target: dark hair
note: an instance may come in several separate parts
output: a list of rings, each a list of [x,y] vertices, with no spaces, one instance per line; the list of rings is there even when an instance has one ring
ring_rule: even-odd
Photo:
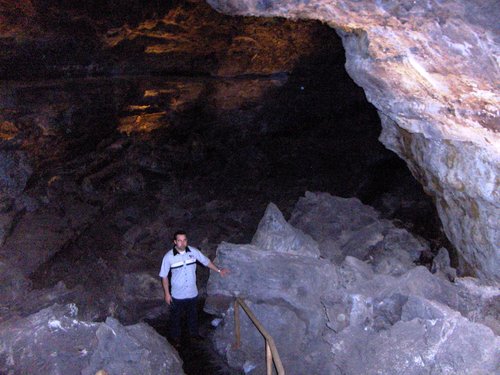
[[[186,232],[182,230],[179,230],[175,232],[173,236],[173,240],[175,241],[176,240],[178,235],[183,235],[187,236],[187,233]]]

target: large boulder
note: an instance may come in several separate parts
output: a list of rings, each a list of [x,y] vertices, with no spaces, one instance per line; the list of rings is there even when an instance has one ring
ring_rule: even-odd
[[[252,241],[253,245],[263,250],[286,253],[295,254],[301,256],[312,256],[317,258],[321,255],[317,244],[309,235],[305,234],[289,225],[275,204],[271,203],[268,206],[255,234]]]
[[[217,248],[217,264],[229,268],[231,272],[226,278],[210,276],[207,288],[208,296],[206,310],[213,313],[224,313],[228,307],[217,303],[221,296],[230,297],[239,297],[255,301],[273,301],[273,304],[286,305],[290,309],[300,311],[299,316],[305,321],[309,333],[318,334],[324,322],[324,317],[321,311],[321,297],[333,293],[337,285],[338,276],[335,267],[328,261],[307,256],[292,255],[284,253],[271,253],[251,245],[238,245],[223,243]]]
[[[300,247],[294,252],[281,252],[274,247],[262,248],[255,245],[236,245],[222,243],[217,250],[216,264],[232,270],[228,277],[211,274],[207,288],[208,296],[205,309],[223,317],[214,336],[216,348],[227,360],[230,365],[254,374],[266,373],[262,350],[263,338],[241,311],[241,348],[234,349],[234,297],[242,298],[273,337],[288,374],[320,373],[339,374],[442,374],[493,373],[498,366],[499,339],[496,335],[498,315],[495,310],[499,300],[498,289],[465,279],[458,279],[453,283],[439,272],[433,274],[426,268],[413,263],[423,246],[421,241],[398,229],[390,222],[379,219],[376,212],[356,201],[319,194],[308,193],[298,204],[291,220],[320,241],[322,254],[329,254],[327,244],[337,244],[335,248],[342,250],[343,261],[337,265],[335,257],[315,258],[301,254]],[[286,232],[291,238],[280,242],[289,244],[301,231],[288,223]],[[275,231],[262,231],[263,226],[259,226],[261,244],[270,243],[265,235],[275,238]],[[358,246],[345,246],[354,240]],[[264,222],[268,221],[269,212],[265,212]],[[375,243],[365,238],[378,238]],[[309,244],[303,242],[305,250]]]
[[[183,374],[181,361],[177,353],[164,338],[160,336],[150,327],[145,324],[140,324],[124,327],[115,319],[109,318],[103,323],[80,321],[77,316],[78,311],[75,305],[54,305],[22,319],[13,319],[4,323],[0,327],[0,372],[8,374],[76,374],[93,375],[100,370],[104,370],[108,374],[155,374],[162,373]]]
[[[348,374],[455,374],[494,374],[498,369],[498,362],[500,338],[484,325],[473,323],[464,318],[458,313],[438,303],[411,296],[403,307],[403,319],[379,334],[352,326],[345,330],[340,334],[330,338],[332,344],[333,360]]]
[[[336,197],[326,193],[318,193],[306,192],[305,196],[300,198],[295,207],[290,220],[290,224],[310,235],[319,245],[321,256],[337,264],[341,264],[347,256],[352,256],[369,262],[380,273],[399,275],[409,270],[420,257],[421,252],[430,250],[428,244],[410,234],[407,230],[398,228],[390,221],[381,219],[379,213],[369,206],[363,205],[357,198],[346,198]]]

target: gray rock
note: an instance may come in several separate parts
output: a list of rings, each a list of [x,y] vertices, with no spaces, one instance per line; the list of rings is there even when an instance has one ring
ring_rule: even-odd
[[[254,301],[273,301],[282,305],[288,305],[290,309],[300,311],[304,319],[307,315],[308,333],[314,332],[318,333],[324,324],[325,317],[321,311],[321,297],[334,292],[338,284],[339,277],[336,268],[326,260],[316,259],[309,256],[301,256],[284,253],[274,253],[263,251],[253,245],[237,245],[222,243],[218,248],[215,263],[222,267],[230,268],[231,272],[227,277],[221,277],[217,274],[211,274],[208,283],[207,290],[208,296],[206,310],[221,314],[225,312],[219,305],[213,302],[215,296],[220,295],[232,297],[240,297]]]
[[[51,288],[37,289],[32,289],[31,280],[23,277],[16,269],[10,268],[6,275],[10,275],[11,283],[6,282],[2,283],[0,299],[0,307],[3,311],[0,315],[0,323],[7,321],[15,317],[26,317],[55,304],[63,305],[71,303],[75,301],[84,301],[85,291],[80,285],[72,289],[67,289],[65,284],[61,281]],[[5,290],[10,290],[12,299],[10,299],[4,294]]]
[[[414,319],[435,320],[455,317],[460,314],[448,307],[434,301],[430,301],[424,298],[415,296],[410,296],[402,308],[401,315],[401,320],[406,321],[410,321]]]
[[[133,273],[125,274],[123,278],[122,299],[123,303],[119,313],[120,320],[123,322],[132,322],[141,319],[153,319],[157,318],[165,312],[166,306],[164,300],[163,291],[159,277],[143,272]]]
[[[150,234],[144,227],[139,225],[135,225],[128,230],[123,234],[122,247],[122,253],[125,255],[132,251],[136,243],[149,236]]]
[[[372,296],[381,299],[397,294],[405,296],[417,296],[438,302],[458,311],[466,313],[467,301],[461,295],[460,288],[446,280],[432,275],[423,265],[412,269],[398,277],[376,274],[376,276],[369,280],[361,282],[351,286],[348,291],[351,293],[358,293],[367,296]]]
[[[384,237],[383,233],[384,227],[382,222],[377,221],[361,228],[348,232],[344,232],[340,244],[341,249],[344,256],[349,255],[361,259],[367,259],[370,254],[378,247],[376,246],[383,241]]]
[[[318,258],[320,253],[317,243],[308,235],[288,224],[276,205],[270,203],[267,208],[264,215],[259,224],[257,231],[252,240],[253,245],[263,250],[284,253],[289,253],[304,256],[310,256]]]
[[[450,262],[448,251],[444,248],[440,248],[437,255],[434,257],[431,269],[432,274],[437,272],[441,273],[445,276],[451,281],[455,280],[457,276],[455,269],[451,267]]]
[[[289,222],[293,226],[302,230],[309,235],[320,244],[320,248],[322,252],[322,256],[326,256],[327,252],[324,253],[320,242],[328,239],[337,241],[343,244],[349,241],[350,238],[349,233],[358,231],[378,221],[380,215],[371,207],[364,205],[356,198],[347,198],[335,197],[327,193],[318,193],[306,192],[304,197],[299,199],[293,211]]]
[[[429,250],[429,246],[426,242],[421,239],[417,238],[406,230],[399,228],[395,228],[392,223],[390,225],[391,227],[387,233],[384,238],[384,246],[386,251],[395,252],[393,253],[403,252],[408,253],[412,261],[414,262],[419,260],[421,252]]]
[[[80,202],[73,202],[66,211],[66,220],[61,220],[60,211],[52,207],[45,207],[33,212],[28,212],[20,216],[15,225],[6,237],[3,245],[0,249],[0,255],[9,261],[12,266],[18,268],[24,276],[30,275],[42,264],[48,260],[67,245],[79,237],[81,230],[93,220],[98,211],[96,207]]]
[[[0,305],[8,304],[16,300],[21,300],[31,287],[31,283],[29,279],[23,276],[21,272],[17,269],[6,263],[0,261]]]
[[[90,359],[89,365],[82,370],[81,375],[93,375],[102,368],[110,374],[135,374],[139,375],[154,374],[183,374],[181,361],[177,354],[164,338],[157,334],[155,330],[146,324],[140,324],[124,327],[116,319],[108,318],[105,323],[100,325],[96,332],[97,345]]]
[[[494,374],[498,365],[499,344],[500,340],[487,327],[469,322],[458,314],[449,319],[426,320],[416,319],[406,322],[400,321],[388,330],[375,334],[354,327],[345,330],[335,337],[332,348],[336,363],[341,367],[346,374],[460,374]]]
[[[77,309],[75,305],[62,306],[57,304],[22,319],[12,319],[0,325],[0,372],[7,374],[84,374],[94,375],[101,368],[110,374],[154,374],[163,373],[182,374],[182,363],[177,354],[166,340],[145,324],[123,327],[115,319],[109,319],[104,323],[95,323],[82,321],[77,318]]]
[[[281,359],[283,363],[288,363],[307,349],[306,322],[286,305],[262,303],[245,301],[256,317],[274,339]],[[265,340],[240,306],[240,327],[241,341],[238,350],[231,347],[235,343],[234,326],[234,309],[232,305],[226,313],[226,318],[223,326],[215,334],[216,347],[223,348],[230,367],[243,368],[246,361],[252,363],[256,368],[254,373],[265,372],[265,357],[262,349],[265,345]],[[290,369],[289,373],[295,373]]]
[[[0,331],[2,345],[0,347],[0,369],[8,374],[78,374],[87,363],[95,345],[95,333],[99,325],[98,323],[91,323],[81,322],[76,319],[77,310],[75,305],[69,305],[63,306],[55,305],[26,318],[12,321],[2,324]]]
[[[326,193],[316,193],[306,192],[305,197],[298,200],[289,223],[298,227],[318,242],[322,257],[329,259],[339,265],[348,255],[364,260],[369,260],[376,272],[394,275],[400,275],[412,268],[414,261],[419,259],[421,252],[429,249],[428,245],[421,240],[416,238],[404,229],[396,228],[393,223],[387,220],[381,220],[378,213],[371,207],[362,204],[358,199],[352,198],[347,199],[332,196]]]
[[[241,296],[257,311],[266,328],[272,331],[276,341],[284,343],[280,349],[287,373],[296,374],[314,373],[347,374],[486,374],[493,373],[498,366],[498,338],[490,328],[497,330],[500,299],[498,288],[488,287],[460,279],[455,283],[431,273],[427,268],[415,265],[413,261],[427,245],[386,220],[379,220],[373,211],[354,200],[341,199],[324,194],[308,194],[298,203],[293,220],[319,242],[322,254],[327,254],[324,244],[335,243],[338,249],[348,249],[363,259],[343,253],[344,259],[340,267],[334,264],[335,258],[319,259],[282,252],[270,252],[253,245],[234,245],[223,243],[218,247],[216,263],[232,270],[231,276],[222,278],[214,274],[209,279],[206,309],[221,315],[224,321],[216,328],[215,341],[217,350],[226,357],[231,365],[240,368],[251,365],[255,367],[252,373],[259,374],[264,373],[263,363],[255,349],[258,344],[259,336],[249,323],[241,330],[249,342],[237,351],[231,348],[234,333],[231,302],[231,297]],[[331,207],[338,207],[339,216],[328,212]],[[282,328],[284,322],[289,322],[289,332]],[[317,360],[323,364],[320,373]],[[290,331],[297,340],[290,340]],[[365,213],[360,215],[356,207]]]
[[[163,293],[160,287],[159,289],[159,279],[145,272],[133,273],[125,274],[123,280],[124,297],[126,302],[139,301],[163,300]]]
[[[374,277],[374,272],[371,266],[366,262],[364,262],[357,258],[349,256],[347,256],[341,265],[340,272],[342,276],[342,284],[345,286],[358,282],[371,279]]]
[[[5,239],[10,232],[12,225],[14,217],[15,216],[11,213],[0,213],[0,246],[3,245]]]
[[[466,304],[462,310],[462,314],[470,320],[474,322],[481,323],[487,326],[493,330],[497,336],[500,336],[500,287],[483,285],[476,279],[468,277],[469,278],[459,278],[455,279],[455,284],[459,289],[459,293],[462,298],[466,300]]]
[[[14,197],[20,194],[24,189],[28,180],[32,173],[32,169],[28,163],[26,155],[21,151],[15,152],[2,150],[0,153],[0,196],[5,197]]]

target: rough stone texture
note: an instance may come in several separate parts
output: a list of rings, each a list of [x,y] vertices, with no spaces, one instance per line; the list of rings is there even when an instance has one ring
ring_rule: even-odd
[[[87,227],[98,211],[90,205],[79,202],[71,202],[68,208],[72,211],[66,212],[66,220],[61,220],[60,210],[51,208],[36,210],[36,212],[27,212],[18,219],[15,227],[11,229],[10,235],[4,240],[4,244],[0,250],[0,254],[14,267],[18,269],[26,276],[31,274],[41,265],[48,260],[68,244],[76,240],[80,234],[83,228]]]
[[[462,374],[494,374],[498,369],[498,344],[500,340],[487,327],[470,322],[456,314],[440,318],[426,312],[422,318],[416,318],[406,321],[399,321],[386,331],[378,335],[355,328],[345,330],[332,341],[334,360],[347,374],[361,373],[366,374]],[[351,337],[358,337],[354,341]]]
[[[252,310],[264,327],[269,327],[269,333],[276,338],[276,345],[281,348],[293,348],[293,351],[286,351],[286,357],[281,358],[283,362],[288,364],[301,354],[300,350],[304,349],[307,342],[302,340],[307,340],[307,332],[306,321],[300,317],[292,310],[286,306],[282,306],[278,303],[266,304],[268,303],[255,303],[249,302],[248,306]],[[241,325],[241,347],[236,351],[227,357],[229,365],[238,368],[243,368],[246,361],[250,358],[261,358],[262,354],[262,348],[265,347],[265,340],[244,312],[240,307]],[[215,340],[220,351],[225,351],[225,347],[230,347],[234,342],[234,309],[230,308],[227,312],[228,316],[220,330],[215,333]],[[261,360],[252,364],[256,366],[263,365]],[[254,372],[263,372],[264,368],[257,368]]]
[[[218,14],[204,0],[193,0],[178,2],[167,2],[128,0],[121,1],[105,0],[87,5],[76,2],[53,3],[39,0],[4,0],[0,6],[0,34],[2,49],[0,53],[0,77],[4,78],[80,76],[130,74],[208,74],[222,76],[233,76],[241,74],[267,74],[291,71],[302,55],[313,54],[317,36],[315,30],[318,24],[297,23],[284,19],[271,21],[262,19],[243,20]]]
[[[434,257],[431,270],[434,273],[439,272],[447,277],[452,281],[456,278],[456,270],[450,266],[450,259],[448,251],[444,248],[440,248],[436,256]]]
[[[383,2],[328,0],[306,1],[208,0],[213,7],[228,14],[318,19],[335,28],[342,37],[346,53],[346,68],[355,81],[365,90],[368,99],[379,111],[384,130],[380,138],[383,143],[402,157],[429,194],[434,196],[447,236],[481,278],[500,281],[499,227],[500,207],[498,178],[500,162],[499,115],[500,99],[497,86],[500,77],[497,57],[500,53],[497,15],[500,11],[500,4],[494,0],[423,2],[401,1],[387,1]]]
[[[405,272],[414,266],[413,262],[419,260],[421,253],[430,249],[423,240],[419,240],[404,229],[397,228],[390,220],[381,220],[378,213],[371,207],[363,205],[358,199],[334,197],[327,193],[316,193],[306,192],[305,197],[300,198],[295,207],[289,223],[310,235],[314,240],[318,242],[322,257],[326,258],[337,264],[342,263],[346,256],[353,256],[371,263],[378,273],[398,275]],[[353,216],[353,211],[358,214]]]
[[[22,276],[22,272],[4,262],[0,262],[0,295],[1,297],[0,302],[4,303],[11,302],[16,300],[20,300],[23,295],[29,290],[31,286],[31,282],[26,278]]]
[[[27,181],[32,173],[32,169],[28,163],[25,153],[21,152],[16,152],[1,150],[0,153],[0,199],[3,203],[7,198],[12,198],[17,196],[24,190]]]
[[[183,374],[181,361],[173,348],[149,326],[142,324],[125,327],[112,318],[107,319],[105,323],[94,323],[78,320],[76,306],[71,304],[66,306],[55,305],[22,319],[13,319],[0,325],[0,369],[3,374],[78,374],[93,375],[100,370],[105,370],[109,375],[118,374],[155,374],[162,373]]]
[[[317,243],[309,236],[295,229],[289,224],[286,221],[276,205],[274,203],[269,204],[254,236],[252,240],[252,245],[264,250],[288,253],[303,256],[310,256],[318,258],[320,253]]]
[[[123,298],[124,302],[122,308],[128,312],[125,315],[133,317],[136,316],[143,316],[146,318],[153,319],[161,315],[165,311],[165,306],[163,289],[159,287],[159,283],[157,275],[152,276],[152,275],[146,272],[125,274],[123,278]]]
[[[105,323],[100,325],[95,334],[98,341],[97,347],[94,352],[87,367],[82,370],[82,375],[93,375],[100,369],[104,369],[110,374],[155,374],[162,373],[183,374],[182,363],[176,352],[168,343],[165,338],[161,337],[154,329],[145,324],[140,324],[124,327],[116,320],[112,318],[108,318]]]
[[[236,351],[231,345],[234,339],[234,326],[232,297],[242,297],[274,337],[287,372],[291,374],[327,373],[336,374],[490,374],[499,369],[500,339],[497,335],[500,291],[494,287],[481,285],[477,279],[459,279],[454,284],[438,273],[432,274],[427,268],[414,264],[423,244],[406,232],[403,236],[390,222],[378,218],[376,212],[354,199],[337,198],[323,193],[308,193],[298,201],[290,222],[296,222],[324,243],[320,249],[328,254],[328,244],[334,244],[333,249],[342,249],[343,261],[337,265],[335,258],[316,259],[295,254],[248,245],[221,244],[217,251],[216,263],[233,271],[226,278],[211,274],[207,289],[208,295],[205,310],[222,315],[223,319],[214,337],[216,349],[226,357],[230,365],[243,369],[253,367],[252,374],[264,374],[263,351],[254,350],[262,340],[248,321],[242,318],[242,346]],[[357,246],[342,247],[337,243],[344,238],[357,240]],[[280,235],[295,238],[297,230],[291,225]],[[378,247],[365,238],[376,238],[385,245]],[[271,231],[269,235],[276,244],[276,233]],[[268,244],[262,231],[260,243]],[[387,258],[396,260],[382,266]],[[266,212],[263,221],[269,220]],[[366,227],[371,229],[366,237]],[[388,235],[393,229],[396,235]],[[279,243],[287,244],[283,238]]]
[[[320,304],[320,299],[323,294],[332,292],[335,287],[337,276],[336,271],[329,262],[308,256],[292,255],[285,253],[275,252],[271,253],[251,245],[235,245],[223,243],[217,249],[217,263],[231,269],[231,274],[224,278],[210,278],[207,290],[208,295],[239,296],[246,298],[250,296],[257,300],[274,300],[304,314],[301,318],[306,319],[308,323],[308,331],[317,334],[323,322],[321,312],[317,309]],[[206,309],[212,312],[222,313],[225,309],[209,303]]]

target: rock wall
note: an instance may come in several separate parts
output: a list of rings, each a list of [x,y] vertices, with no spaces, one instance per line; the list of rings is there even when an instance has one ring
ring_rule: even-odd
[[[207,0],[214,8],[226,14],[317,19],[329,24],[341,35],[346,52],[346,69],[357,84],[364,88],[368,99],[379,111],[384,129],[380,139],[390,149],[398,153],[407,163],[415,176],[435,199],[447,236],[480,278],[500,281],[499,224],[500,215],[499,182],[500,157],[499,116],[500,97],[497,86],[499,79],[499,29],[497,16],[500,12],[500,5],[496,0],[482,1],[346,1],[336,0],[306,1],[212,0]]]

